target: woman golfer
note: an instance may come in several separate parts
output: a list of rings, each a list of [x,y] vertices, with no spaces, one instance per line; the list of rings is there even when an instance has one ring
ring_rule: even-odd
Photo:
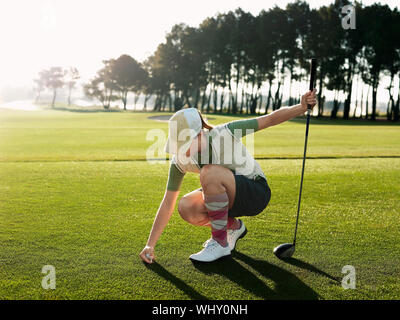
[[[146,245],[140,254],[140,258],[147,263],[152,263],[155,258],[154,248],[161,234],[168,222],[174,210],[180,186],[186,172],[194,172],[200,175],[201,189],[195,190],[183,196],[178,203],[178,212],[182,218],[193,225],[202,226],[207,226],[211,228],[211,238],[204,243],[202,250],[188,257],[193,261],[210,262],[229,255],[235,248],[237,240],[244,237],[247,232],[245,224],[236,217],[257,215],[265,209],[271,198],[271,192],[265,175],[258,164],[246,149],[240,138],[248,133],[252,133],[281,123],[303,114],[307,111],[307,105],[316,106],[315,89],[303,95],[300,104],[279,109],[270,114],[246,120],[239,120],[213,127],[206,123],[197,109],[191,108],[181,110],[175,113],[169,121],[169,136],[165,148],[166,152],[173,155],[170,167],[166,190],[156,216]]]

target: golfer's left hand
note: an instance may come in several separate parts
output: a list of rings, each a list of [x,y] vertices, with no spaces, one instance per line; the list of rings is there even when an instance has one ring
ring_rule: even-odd
[[[154,247],[148,246],[146,245],[139,255],[142,260],[147,263],[152,264],[155,259]]]
[[[311,109],[315,106],[317,102],[316,99],[316,90],[315,87],[313,91],[309,91],[301,97],[301,104],[305,112],[307,110],[309,104],[311,107]]]

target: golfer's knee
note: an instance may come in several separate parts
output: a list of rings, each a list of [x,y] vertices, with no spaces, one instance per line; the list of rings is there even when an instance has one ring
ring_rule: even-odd
[[[181,198],[178,204],[178,211],[181,217],[190,224],[197,225],[202,222],[201,220],[196,213],[198,209],[196,204],[188,199],[184,197],[182,198]]]

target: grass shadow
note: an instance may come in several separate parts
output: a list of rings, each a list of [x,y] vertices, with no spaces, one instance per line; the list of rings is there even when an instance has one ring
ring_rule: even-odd
[[[260,298],[265,299],[318,299],[318,294],[295,275],[275,265],[263,260],[259,260],[238,252],[233,252],[232,257],[217,261],[211,264],[197,263],[193,263],[194,267],[198,270],[206,274],[219,274]],[[259,277],[241,264],[237,260],[241,261],[253,269],[263,277],[274,282],[276,286],[270,287]]]
[[[282,259],[284,262],[297,267],[323,276],[337,283],[341,283],[341,281],[339,277],[335,277],[329,274],[324,271],[319,269],[313,265],[310,264],[292,257],[293,258]]]
[[[192,299],[199,300],[207,300],[208,298],[198,292],[190,286],[185,283],[184,281],[177,277],[167,270],[161,265],[155,261],[151,264],[144,263],[147,268],[156,273],[163,278],[168,281],[172,283],[177,288],[182,291],[186,294]]]

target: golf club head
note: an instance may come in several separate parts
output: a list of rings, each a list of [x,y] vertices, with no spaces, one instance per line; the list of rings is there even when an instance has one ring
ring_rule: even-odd
[[[273,253],[280,259],[291,258],[295,250],[295,245],[291,243],[284,243],[286,244],[282,244],[274,248]]]

